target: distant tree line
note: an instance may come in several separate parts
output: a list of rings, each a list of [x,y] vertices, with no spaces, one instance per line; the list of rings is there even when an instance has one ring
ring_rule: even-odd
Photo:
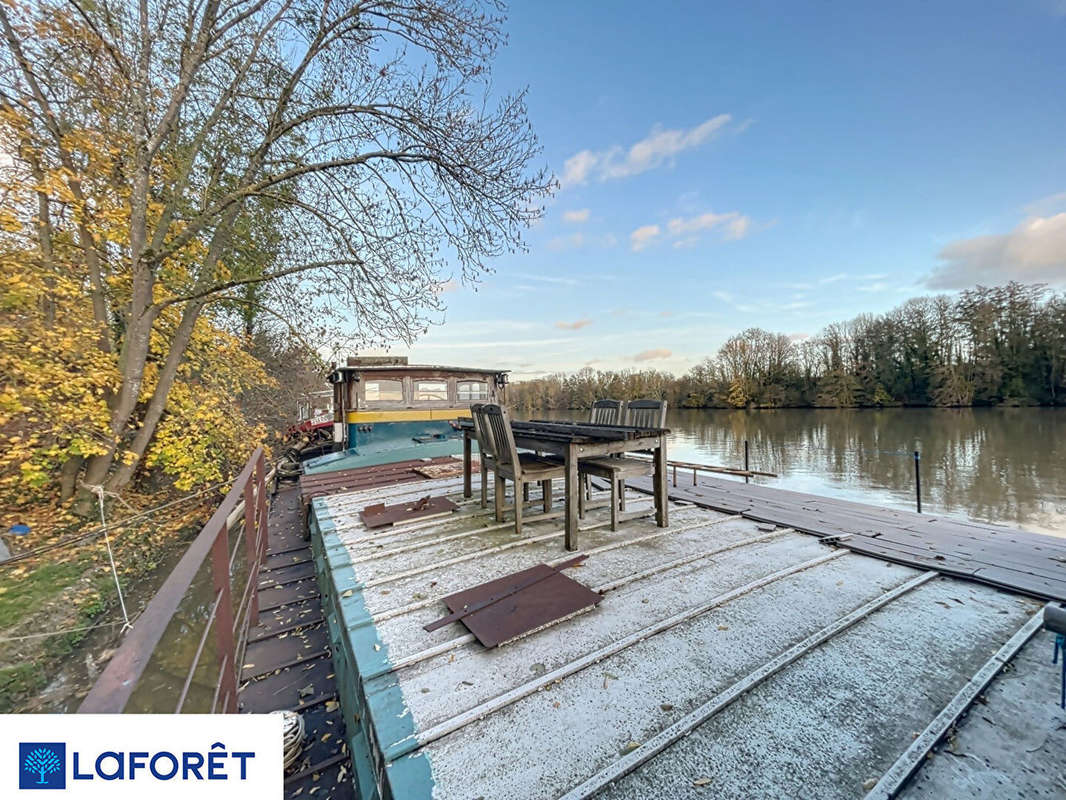
[[[508,390],[508,402],[519,410],[586,408],[598,397],[625,399],[656,397],[666,399],[676,408],[868,407],[897,405],[957,407],[983,405],[1055,405],[1066,402],[1066,295],[1052,293],[1044,286],[1013,283],[998,287],[977,287],[957,295],[915,298],[882,315],[861,315],[848,322],[831,324],[816,336],[801,339],[752,327],[730,338],[717,352],[680,377],[659,371],[598,371],[588,368],[573,374],[559,374],[514,384]]]

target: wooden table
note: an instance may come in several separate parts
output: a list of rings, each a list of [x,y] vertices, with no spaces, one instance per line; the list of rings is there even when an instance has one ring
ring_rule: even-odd
[[[656,522],[659,527],[668,527],[667,472],[667,429],[648,429],[587,423],[545,421],[535,420],[526,422],[513,421],[512,428],[516,447],[562,457],[566,468],[565,489],[565,545],[567,550],[578,550],[578,504],[579,478],[578,463],[580,459],[629,452],[649,452],[653,453],[654,473],[653,481]],[[464,497],[472,497],[472,442],[475,438],[472,419],[459,419],[459,426],[463,433]]]

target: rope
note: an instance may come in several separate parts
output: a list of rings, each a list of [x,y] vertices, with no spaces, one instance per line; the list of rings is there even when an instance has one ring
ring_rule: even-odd
[[[8,637],[0,637],[0,642],[8,642],[21,641],[41,638],[91,630],[111,626],[128,624],[121,621],[115,621],[93,625],[42,633]]]
[[[0,561],[0,567],[16,563],[70,545],[74,545],[102,533],[102,528],[94,528],[88,531],[16,555]],[[110,529],[114,531],[125,527],[137,520],[178,504],[192,500],[232,482],[232,477],[185,496],[153,507],[111,524]],[[109,492],[112,496],[116,497],[128,507],[131,507],[122,498]],[[276,467],[278,462],[271,465],[272,469]]]
[[[104,490],[103,486],[85,486],[91,491],[97,494],[102,528],[107,548],[108,555],[124,620],[123,632],[132,628],[127,611],[117,570],[114,559],[106,522],[104,504],[104,493],[113,494]]]

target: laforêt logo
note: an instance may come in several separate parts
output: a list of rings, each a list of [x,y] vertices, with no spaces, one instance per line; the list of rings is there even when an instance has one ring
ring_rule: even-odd
[[[19,788],[24,790],[39,789],[66,789],[66,743],[28,743],[24,742],[19,744]]]

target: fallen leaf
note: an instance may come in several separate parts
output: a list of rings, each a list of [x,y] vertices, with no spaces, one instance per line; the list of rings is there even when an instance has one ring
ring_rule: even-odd
[[[703,777],[696,779],[692,782],[694,787],[700,787],[705,786],[711,783],[711,779],[706,777]]]
[[[721,631],[729,630],[729,626],[725,625],[718,625],[718,630]]]
[[[664,711],[669,711],[673,709],[674,708],[673,704],[665,703],[660,705],[660,709]]]
[[[623,747],[620,753],[624,755],[634,751],[640,747],[640,743],[634,741],[630,741]]]
[[[870,791],[876,786],[877,782],[877,778],[870,778],[863,783],[863,787],[864,791]]]
[[[325,703],[325,709],[327,712],[331,712],[335,710],[339,707],[339,703],[334,700],[330,700]]]
[[[350,589],[342,593],[340,597],[345,598],[352,596],[354,592],[354,590]]]

